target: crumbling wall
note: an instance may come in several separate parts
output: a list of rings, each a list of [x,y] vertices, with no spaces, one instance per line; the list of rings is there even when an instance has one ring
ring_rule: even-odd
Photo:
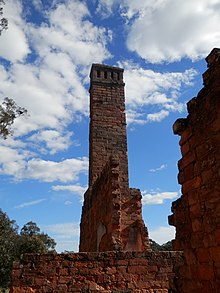
[[[120,180],[120,160],[118,156],[111,156],[100,175],[95,182],[92,187],[88,189],[84,197],[84,203],[80,227],[80,233],[82,241],[80,241],[80,251],[84,252],[89,251],[97,252],[99,251],[130,250],[143,251],[150,248],[149,247],[148,235],[142,219],[142,213],[141,194],[139,190],[126,188],[121,189]]]
[[[119,171],[119,162],[117,158],[111,157],[109,161],[104,168],[100,176],[96,181],[91,188],[88,189],[84,197],[84,203],[80,228],[81,238],[84,240],[80,242],[80,251],[111,251],[121,249],[120,226],[120,196]]]
[[[175,286],[176,279],[173,271],[177,269],[182,261],[182,254],[178,252],[103,252],[101,253],[83,253],[67,254],[25,255],[20,263],[14,265],[12,281],[12,287],[9,293],[47,293],[51,292],[55,293],[86,292],[96,292],[101,291],[105,293],[115,292],[160,293],[173,293],[177,292]]]
[[[199,92],[198,96],[192,99],[187,105],[189,116],[185,119],[178,119],[174,125],[174,133],[181,136],[180,143],[182,158],[178,163],[179,173],[178,180],[182,187],[182,196],[172,204],[172,209],[173,215],[169,217],[169,224],[176,226],[176,238],[173,244],[175,249],[184,251],[185,263],[179,272],[181,279],[179,286],[179,292],[184,293],[216,293],[220,292],[220,49],[214,49],[206,59],[208,66],[208,70],[203,74],[204,88]]]

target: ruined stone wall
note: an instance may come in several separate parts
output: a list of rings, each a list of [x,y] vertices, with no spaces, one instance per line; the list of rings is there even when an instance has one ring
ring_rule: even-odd
[[[173,293],[177,292],[175,286],[176,280],[173,271],[177,269],[182,261],[182,254],[179,252],[115,252],[105,252],[101,253],[87,253],[65,254],[55,255],[57,254],[37,255],[25,255],[20,263],[14,265],[12,283],[10,293],[47,293],[51,292],[55,293],[86,292],[97,292],[99,291],[107,293],[114,292],[162,293]]]
[[[96,181],[92,188],[88,189],[85,195],[85,197],[80,228],[81,238],[79,251],[110,251],[117,250],[119,245],[121,248],[120,227],[120,196],[119,173],[119,163],[117,158],[111,158],[104,168],[100,176]]]
[[[143,251],[149,248],[148,234],[142,219],[142,208],[140,191],[136,189],[120,189],[120,159],[116,156],[111,156],[100,175],[95,182],[92,187],[86,191],[80,227],[80,251],[84,252],[89,251],[102,251],[125,250],[130,250]],[[122,201],[122,192],[128,196],[124,197],[128,201]]]
[[[216,293],[220,292],[220,49],[214,49],[207,58],[208,69],[203,75],[204,87],[199,93],[197,97],[192,99],[187,105],[189,116],[185,119],[178,119],[174,125],[174,133],[181,135],[180,143],[182,158],[178,164],[179,171],[178,180],[182,187],[182,196],[172,204],[172,210],[173,214],[169,219],[170,224],[176,226],[176,237],[174,244],[175,250],[184,250],[185,264],[179,272],[182,278],[179,284],[179,291],[182,293]]]

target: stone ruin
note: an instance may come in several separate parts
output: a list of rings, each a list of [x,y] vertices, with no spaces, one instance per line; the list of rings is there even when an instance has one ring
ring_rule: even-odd
[[[80,253],[74,253],[35,255],[37,254],[24,255],[20,263],[15,263],[13,267],[11,293],[41,293],[58,292],[62,293],[77,292],[95,292],[102,291],[103,293],[118,292],[171,293],[220,293],[220,285],[220,159],[220,49],[214,49],[207,58],[208,70],[203,74],[204,88],[187,105],[189,114],[187,118],[177,120],[173,127],[174,133],[181,136],[180,143],[182,158],[178,163],[179,171],[178,180],[182,187],[182,196],[172,204],[172,214],[169,218],[169,224],[176,226],[176,238],[173,242],[173,248],[178,251],[162,252],[154,252],[150,250],[148,234],[142,218],[141,194],[138,189],[129,188],[127,150],[123,69],[93,63],[90,76],[91,80],[90,93],[90,131],[89,168],[89,186],[84,196],[84,202],[80,227]]]
[[[169,218],[169,224],[176,226],[176,238],[173,244],[174,250],[183,250],[184,254],[184,264],[179,273],[181,281],[179,285],[179,292],[184,293],[194,292],[211,293],[215,293],[220,292],[220,49],[213,49],[206,59],[208,65],[208,69],[203,75],[203,82],[204,86],[197,96],[189,101],[187,105],[189,116],[185,119],[179,119],[175,122],[173,127],[174,133],[180,135],[181,138],[179,143],[181,148],[182,158],[178,163],[179,172],[178,176],[178,180],[182,187],[182,196],[172,204],[172,210],[173,214]]]

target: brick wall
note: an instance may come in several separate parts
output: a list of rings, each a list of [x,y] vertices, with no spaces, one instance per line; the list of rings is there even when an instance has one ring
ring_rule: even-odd
[[[105,293],[115,292],[160,293],[177,293],[175,285],[176,281],[173,271],[177,269],[182,262],[182,254],[178,252],[103,252],[101,253],[81,253],[69,254],[25,255],[20,263],[14,265],[13,276],[13,281],[10,293],[47,293],[51,292],[55,293],[84,292],[96,292],[101,291]]]
[[[86,191],[80,227],[80,251],[102,251],[125,250],[130,250],[143,251],[149,248],[149,243],[147,230],[142,219],[142,208],[140,191],[136,189],[121,189],[120,182],[120,159],[116,156],[111,156],[101,173],[91,188]],[[125,196],[122,197],[122,191]]]
[[[169,219],[170,224],[176,226],[176,238],[174,242],[174,248],[177,250],[184,250],[185,264],[180,271],[182,280],[179,285],[181,293],[215,293],[220,292],[220,49],[214,49],[206,59],[208,66],[208,70],[203,74],[204,88],[199,92],[198,96],[192,99],[187,105],[189,116],[185,119],[178,119],[174,125],[174,133],[181,136],[180,143],[182,158],[178,163],[179,173],[178,180],[182,187],[182,196],[172,204],[172,210],[173,214]]]

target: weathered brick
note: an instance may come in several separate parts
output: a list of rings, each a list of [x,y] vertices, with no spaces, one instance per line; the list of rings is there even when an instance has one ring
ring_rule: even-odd
[[[216,264],[220,262],[220,211],[219,184],[220,174],[219,170],[220,154],[220,109],[219,88],[220,72],[220,49],[213,49],[207,59],[210,68],[203,75],[205,87],[199,92],[198,96],[189,101],[187,105],[189,114],[187,117],[186,129],[181,133],[180,145],[183,158],[179,160],[178,166],[180,171],[179,181],[182,185],[182,197],[172,205],[172,209],[173,215],[170,216],[170,223],[176,227],[176,238],[174,242],[174,248],[184,250],[185,263],[178,274],[178,285],[180,293],[218,293],[220,288],[218,278],[216,277],[217,269]]]

